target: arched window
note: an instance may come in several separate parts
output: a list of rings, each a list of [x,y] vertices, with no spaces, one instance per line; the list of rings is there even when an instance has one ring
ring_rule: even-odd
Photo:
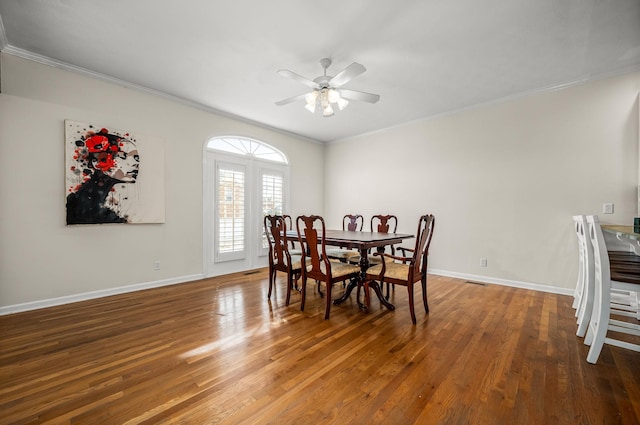
[[[275,148],[267,144],[252,139],[237,137],[216,137],[209,140],[206,148],[240,155],[250,156],[254,158],[271,161],[284,164],[288,163],[286,156],[281,152]]]
[[[222,274],[264,266],[268,245],[263,232],[263,218],[265,214],[282,214],[287,211],[289,170],[287,157],[281,151],[261,141],[237,136],[214,137],[207,141],[205,148],[205,212],[205,248],[207,275]]]

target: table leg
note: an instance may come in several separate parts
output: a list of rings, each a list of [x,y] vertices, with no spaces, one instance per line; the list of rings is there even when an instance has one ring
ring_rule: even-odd
[[[365,283],[365,291],[367,295],[369,291],[369,287],[373,289],[381,303],[383,305],[390,310],[394,310],[395,306],[387,301],[383,294],[381,285],[377,281],[373,280]],[[368,306],[368,302],[369,296],[365,295],[367,299],[367,308]]]
[[[359,263],[361,270],[357,279],[350,281],[343,295],[339,298],[333,301],[333,305],[338,305],[348,299],[354,288],[357,288],[357,303],[360,310],[367,312],[370,307],[370,293],[369,288],[373,289],[381,303],[383,305],[390,310],[394,310],[395,306],[387,301],[384,296],[381,287],[377,281],[366,282],[366,271],[369,266],[368,255],[368,251],[365,249],[360,251],[360,263]],[[360,287],[364,287],[365,303],[360,302]]]
[[[354,288],[357,288],[357,303],[360,309],[368,308],[368,302],[366,306],[361,303],[359,298],[360,292],[360,288],[364,282],[366,275],[366,271],[369,265],[367,253],[367,249],[362,249],[359,251],[360,255],[360,260],[359,265],[361,270],[357,278],[350,281],[343,295],[339,298],[334,300],[333,303],[334,305],[338,305],[348,299],[350,295]]]
[[[359,279],[352,279],[348,284],[343,295],[339,298],[333,300],[333,305],[338,305],[345,301],[347,299],[348,299],[353,289],[359,286]]]
[[[363,287],[366,280],[366,271],[369,267],[368,254],[368,250],[364,249],[365,250],[360,250],[360,263],[359,261],[360,269],[359,278],[357,283],[358,287],[357,296],[357,302],[359,309],[366,312],[369,308],[370,302],[369,296],[369,292],[365,285],[365,302],[363,305],[360,301],[360,288]]]

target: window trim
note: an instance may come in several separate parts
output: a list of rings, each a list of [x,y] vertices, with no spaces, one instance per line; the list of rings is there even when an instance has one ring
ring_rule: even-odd
[[[285,153],[265,142],[244,136],[212,136],[203,143],[203,171],[203,259],[205,276],[209,277],[217,275],[243,271],[266,266],[267,255],[268,251],[262,248],[263,221],[261,197],[262,185],[261,178],[263,172],[271,170],[284,176],[283,190],[283,211],[287,212],[290,204],[290,165]],[[216,239],[218,234],[215,228],[218,214],[218,208],[216,194],[217,186],[217,165],[219,161],[233,163],[237,162],[246,165],[245,185],[250,185],[250,192],[246,194],[245,203],[246,212],[245,231],[245,257],[234,261],[221,261],[217,258]],[[213,141],[222,138],[244,139],[256,144],[266,147],[268,151],[277,153],[278,161],[251,154],[242,154],[215,149]]]

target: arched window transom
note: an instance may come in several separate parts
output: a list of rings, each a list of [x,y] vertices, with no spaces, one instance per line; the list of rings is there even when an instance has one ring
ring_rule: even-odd
[[[275,148],[267,144],[249,138],[233,137],[213,137],[207,144],[206,148],[251,157],[283,164],[288,164],[286,156],[281,152]]]

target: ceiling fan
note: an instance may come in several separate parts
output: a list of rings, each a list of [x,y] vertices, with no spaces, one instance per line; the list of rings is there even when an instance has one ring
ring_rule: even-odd
[[[280,70],[276,72],[280,75],[298,81],[312,89],[309,93],[299,95],[276,102],[276,105],[281,106],[303,99],[307,102],[305,108],[314,114],[317,105],[321,107],[324,117],[328,117],[334,115],[334,110],[332,104],[337,106],[342,111],[348,104],[350,100],[364,101],[371,103],[375,103],[380,99],[380,95],[340,88],[345,84],[355,77],[365,72],[366,68],[362,65],[355,62],[333,77],[327,75],[327,69],[332,63],[331,59],[327,58],[322,58],[319,63],[325,69],[323,75],[311,80],[289,70]]]

